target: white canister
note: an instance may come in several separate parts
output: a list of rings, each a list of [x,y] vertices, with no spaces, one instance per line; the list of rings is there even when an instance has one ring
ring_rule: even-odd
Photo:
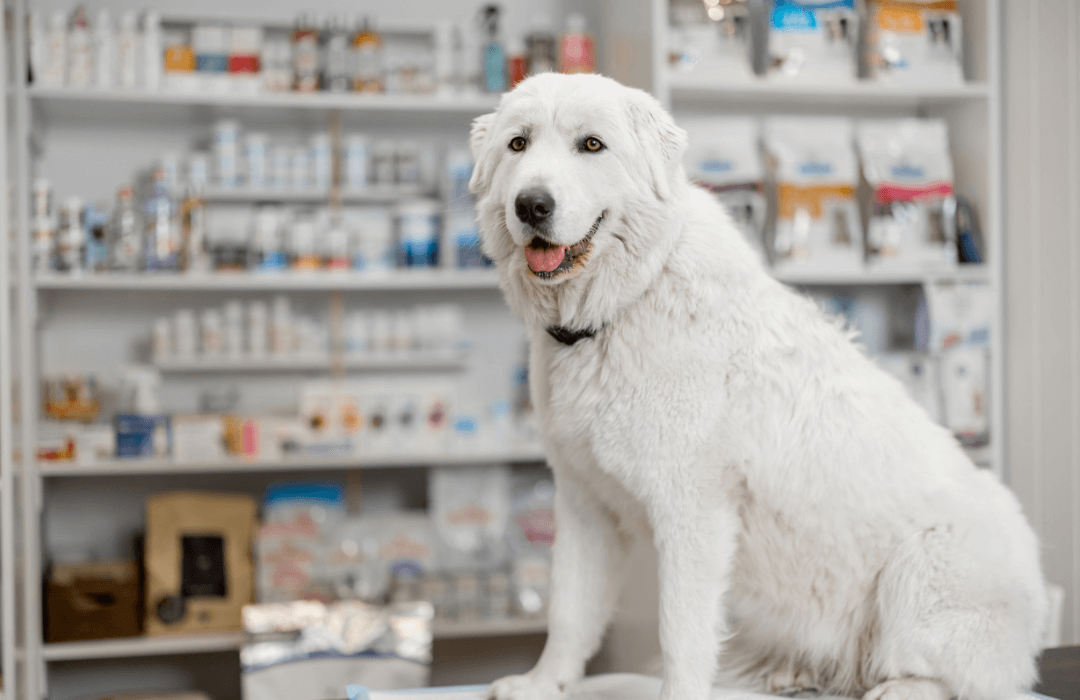
[[[239,156],[240,124],[233,120],[221,120],[214,126],[214,144],[213,148],[218,181],[221,187],[236,187],[239,183]]]
[[[402,202],[396,209],[399,228],[399,242],[403,264],[408,267],[432,267],[437,265],[439,252],[437,218],[438,202],[430,199],[418,199]]]
[[[178,309],[174,317],[174,345],[176,356],[180,359],[190,361],[194,359],[197,351],[198,336],[195,312],[189,309]]]
[[[271,169],[269,159],[269,148],[266,134],[258,132],[249,132],[244,139],[244,162],[246,167],[247,185],[254,189],[263,189],[269,186],[271,179]]]
[[[269,344],[269,316],[267,306],[263,301],[253,301],[248,306],[247,346],[251,357],[261,358],[267,355]]]
[[[368,187],[369,181],[368,175],[370,155],[370,141],[366,135],[360,134],[351,134],[346,141],[344,158],[345,164],[345,180],[347,189],[351,191],[362,191]]]
[[[353,229],[356,240],[353,250],[353,269],[367,272],[386,271],[396,267],[396,250],[394,242],[393,222],[389,211],[385,209],[370,208],[361,210],[355,214]]]
[[[215,308],[203,310],[200,320],[201,342],[203,355],[207,357],[218,357],[223,351],[223,325],[221,312]]]

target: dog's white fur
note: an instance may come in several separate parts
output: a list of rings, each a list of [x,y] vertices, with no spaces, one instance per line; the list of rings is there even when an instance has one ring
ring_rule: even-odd
[[[549,636],[540,660],[530,673],[498,680],[491,693],[498,700],[555,699],[597,649],[618,595],[623,555],[636,532],[653,538],[660,556],[660,631],[664,665],[663,700],[703,700],[716,677],[766,690],[828,689],[875,700],[1001,700],[1031,685],[1047,609],[1036,540],[1012,494],[992,475],[975,467],[948,432],[937,425],[813,303],[772,279],[713,197],[689,182],[679,162],[687,139],[651,96],[602,77],[545,75],[530,78],[503,98],[496,112],[475,120],[471,142],[476,162],[471,187],[477,195],[483,250],[495,261],[506,300],[529,328],[531,389],[556,483],[556,526]],[[517,193],[536,186],[548,188],[556,203],[550,239],[569,246],[582,238],[599,214],[605,214],[583,268],[554,280],[542,280],[528,269],[523,250],[534,233],[514,216]],[[573,346],[560,345],[544,331],[550,325],[603,330]],[[607,147],[597,154],[580,150],[583,137],[597,136]],[[514,152],[507,146],[519,134],[527,138],[526,150]]]

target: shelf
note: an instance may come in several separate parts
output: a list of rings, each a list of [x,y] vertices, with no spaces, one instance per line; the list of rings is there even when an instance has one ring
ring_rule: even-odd
[[[340,93],[319,92],[311,93],[278,92],[246,93],[241,91],[221,92],[153,92],[29,86],[28,92],[35,110],[46,117],[67,117],[71,118],[94,117],[119,119],[158,118],[168,111],[183,107],[228,111],[270,111],[274,110],[382,114],[394,117],[422,116],[427,115],[440,118],[455,117],[474,117],[493,110],[498,103],[499,95],[483,94],[449,96]]]
[[[749,104],[758,103],[798,105],[811,104],[826,104],[840,107],[865,106],[937,104],[987,100],[991,93],[990,85],[982,82],[968,83],[956,86],[913,86],[877,83],[868,81],[831,84],[812,84],[776,81],[767,79],[743,83],[725,83],[703,75],[685,74],[671,74],[669,78],[673,103],[736,103]]]
[[[96,274],[66,275],[58,274],[38,276],[34,285],[40,290],[73,290],[82,291],[105,290],[264,291],[268,290],[353,291],[416,291],[498,289],[497,277],[493,269],[459,270],[428,268],[394,270],[384,273],[359,273],[347,271],[284,272],[280,273],[170,273]]]
[[[345,457],[328,458],[312,457],[294,457],[273,461],[230,459],[200,462],[177,462],[170,459],[143,458],[113,459],[87,464],[59,461],[38,463],[41,477],[105,476],[155,474],[250,473],[282,471],[309,471],[347,469],[416,467],[421,466],[452,466],[485,464],[542,462],[546,460],[541,449],[533,444],[471,451],[437,450],[404,453],[384,451]]]
[[[152,637],[143,637],[43,644],[42,655],[46,661],[66,661],[99,659],[227,652],[238,650],[248,637],[242,633],[205,633],[207,634]]]
[[[243,187],[233,188],[213,187],[202,193],[203,200],[212,203],[254,203],[315,204],[329,202],[331,192],[321,189],[296,190],[267,188],[255,189]],[[395,188],[382,189],[374,186],[366,190],[357,192],[342,189],[341,196],[343,204],[388,204],[411,198],[429,197],[433,194],[421,187]]]
[[[45,660],[51,662],[136,657],[197,654],[236,651],[248,640],[246,633],[222,633],[152,637],[143,637],[44,644],[41,652]],[[463,622],[436,620],[433,625],[433,635],[435,639],[457,639],[546,633],[547,624],[545,619],[508,619],[504,620],[482,620]]]
[[[331,369],[334,363],[329,355],[316,356],[272,357],[257,358],[249,357],[234,358],[220,357],[215,358],[199,357],[189,360],[171,359],[155,361],[155,366],[164,373],[242,373],[322,371]],[[465,367],[467,353],[456,351],[409,351],[404,352],[345,355],[343,363],[344,369],[353,371],[408,370],[459,370]]]
[[[846,272],[834,272],[790,269],[786,270],[772,270],[773,276],[780,281],[790,285],[803,286],[862,286],[887,285],[913,285],[934,282],[980,282],[985,283],[990,281],[990,268],[986,265],[963,265],[958,268],[926,271],[908,270],[868,269]]]

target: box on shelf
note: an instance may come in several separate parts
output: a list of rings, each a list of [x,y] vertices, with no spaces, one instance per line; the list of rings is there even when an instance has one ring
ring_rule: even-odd
[[[141,633],[140,569],[136,561],[106,561],[74,564],[55,564],[50,568],[45,585],[45,640],[51,643],[137,636]]]
[[[254,499],[246,495],[185,492],[158,494],[148,499],[146,509],[147,529],[145,555],[146,589],[145,596],[146,632],[151,635],[240,630],[242,606],[252,601],[254,589],[251,549],[256,521],[257,506]]]

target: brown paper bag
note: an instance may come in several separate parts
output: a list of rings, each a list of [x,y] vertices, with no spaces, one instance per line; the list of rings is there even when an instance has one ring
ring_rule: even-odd
[[[147,527],[145,557],[146,583],[146,632],[150,635],[241,630],[241,609],[253,599],[253,563],[251,549],[257,514],[257,502],[247,495],[175,492],[151,496],[147,502]]]

